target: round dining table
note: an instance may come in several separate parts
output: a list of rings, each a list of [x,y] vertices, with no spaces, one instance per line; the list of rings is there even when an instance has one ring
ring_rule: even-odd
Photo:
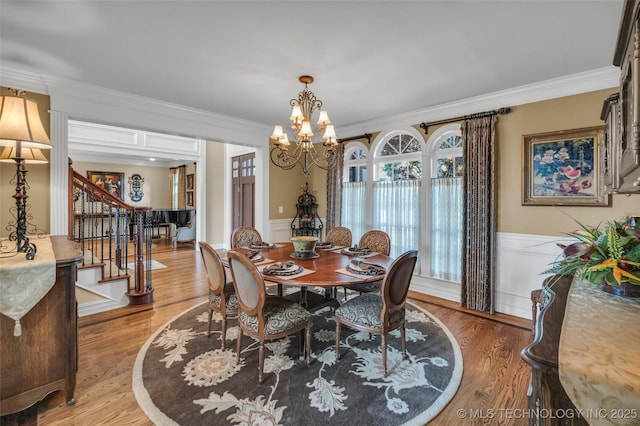
[[[388,268],[394,260],[390,257],[380,253],[372,253],[362,256],[349,255],[342,252],[349,247],[334,247],[330,249],[316,249],[317,258],[298,258],[294,253],[293,244],[289,242],[274,243],[271,248],[242,247],[233,250],[245,254],[259,250],[259,256],[265,259],[255,263],[260,271],[276,263],[292,262],[305,269],[302,273],[289,276],[270,275],[262,272],[265,281],[273,282],[278,284],[278,293],[282,294],[282,285],[299,287],[300,292],[286,297],[298,297],[301,304],[309,309],[318,309],[324,306],[337,304],[336,295],[337,288],[355,284],[379,281],[385,275],[364,275],[350,273],[344,269],[355,259],[361,260],[366,263]],[[324,295],[306,291],[310,287],[319,287],[325,289]]]

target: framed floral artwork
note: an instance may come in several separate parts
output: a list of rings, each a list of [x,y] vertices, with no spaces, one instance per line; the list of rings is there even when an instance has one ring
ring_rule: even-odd
[[[124,180],[124,173],[95,171],[87,171],[87,178],[95,185],[107,191],[121,200],[124,200],[124,188],[123,184]]]
[[[610,206],[610,197],[604,190],[602,146],[604,131],[604,126],[592,127],[526,135],[522,136],[522,205]]]

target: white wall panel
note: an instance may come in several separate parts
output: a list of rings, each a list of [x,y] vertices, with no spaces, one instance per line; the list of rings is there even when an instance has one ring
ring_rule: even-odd
[[[561,237],[508,233],[498,233],[497,238],[496,302],[496,312],[529,319],[531,318],[531,302],[530,295],[532,290],[540,288],[546,276],[540,274],[562,253],[556,243],[562,241]],[[423,276],[415,275],[412,281],[410,290],[456,302],[460,302],[460,285]],[[290,224],[292,219],[270,220],[271,231],[269,237],[269,242],[288,241],[290,237]]]

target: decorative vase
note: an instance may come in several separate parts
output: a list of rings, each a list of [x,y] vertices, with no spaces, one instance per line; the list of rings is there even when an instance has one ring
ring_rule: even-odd
[[[602,291],[612,294],[623,297],[636,298],[640,298],[640,285],[636,285],[626,282],[624,282],[619,285],[610,285],[603,281],[600,287]]]
[[[312,258],[318,257],[318,254],[314,251],[319,238],[311,236],[297,236],[290,239],[292,241],[294,249],[294,253],[292,253],[291,257],[303,259]]]

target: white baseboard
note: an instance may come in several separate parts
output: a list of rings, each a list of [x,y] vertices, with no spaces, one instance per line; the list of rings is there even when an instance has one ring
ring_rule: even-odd
[[[82,317],[103,312],[122,307],[127,306],[127,303],[123,304],[115,300],[107,299],[102,300],[98,300],[84,303],[78,305],[78,316]]]

